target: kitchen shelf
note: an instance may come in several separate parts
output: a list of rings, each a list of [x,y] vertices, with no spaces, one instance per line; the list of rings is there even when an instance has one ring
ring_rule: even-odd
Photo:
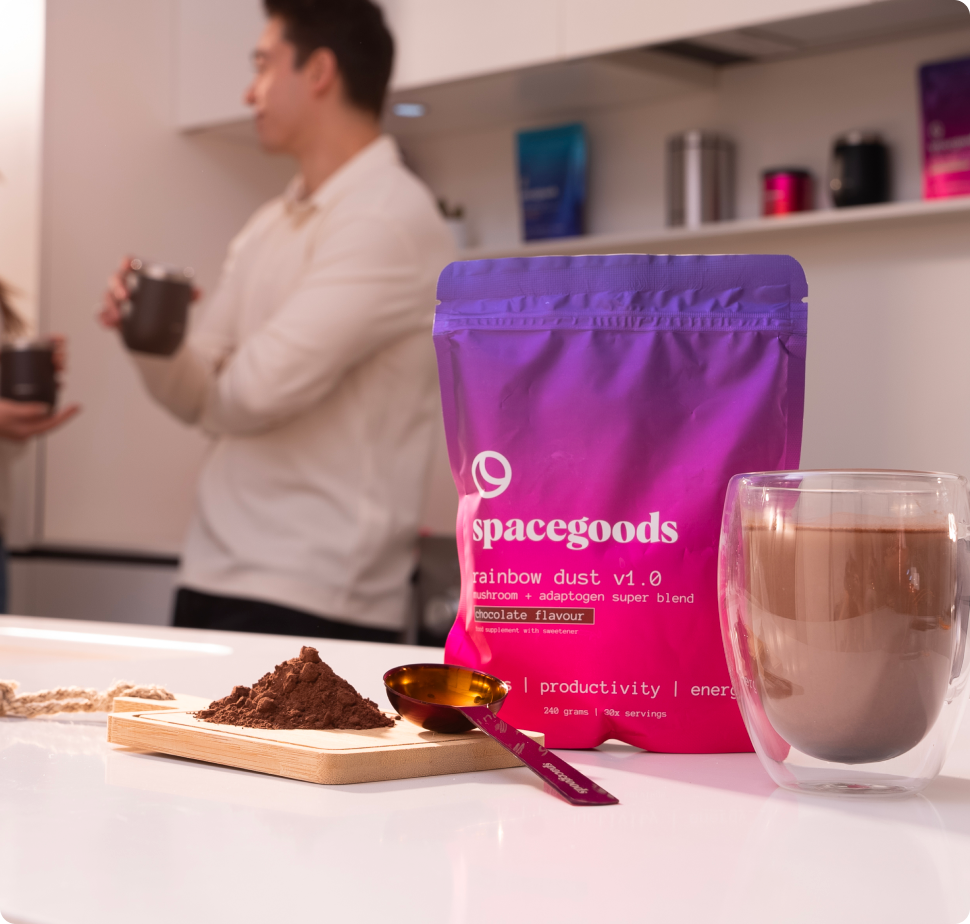
[[[970,196],[938,200],[889,203],[840,209],[826,209],[768,218],[747,219],[705,224],[695,228],[644,229],[640,231],[550,239],[510,245],[469,248],[461,253],[462,259],[483,259],[541,255],[552,253],[564,255],[636,252],[682,252],[696,242],[725,240],[763,234],[780,235],[793,231],[822,229],[846,225],[895,224],[964,215],[970,217]]]

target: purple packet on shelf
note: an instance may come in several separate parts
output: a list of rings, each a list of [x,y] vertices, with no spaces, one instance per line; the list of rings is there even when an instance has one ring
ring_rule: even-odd
[[[920,70],[923,142],[923,189],[925,199],[943,198],[970,194],[970,57],[924,65]]]
[[[440,276],[434,332],[450,460],[460,499],[457,535],[462,574],[461,606],[446,646],[446,661],[488,671],[513,685],[502,714],[515,726],[545,732],[548,747],[589,748],[613,737],[653,751],[704,752],[751,750],[727,669],[719,628],[716,575],[720,523],[727,481],[739,472],[797,468],[801,444],[807,324],[807,285],[800,265],[788,256],[670,256],[614,255],[474,261],[450,264]]]

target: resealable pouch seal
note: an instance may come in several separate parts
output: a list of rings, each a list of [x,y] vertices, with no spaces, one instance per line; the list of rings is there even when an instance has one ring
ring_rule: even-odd
[[[543,732],[551,747],[589,748],[613,737],[652,751],[713,752],[751,750],[728,673],[719,627],[716,576],[720,520],[728,481],[735,473],[798,468],[803,417],[808,287],[800,264],[788,256],[607,256],[523,258],[452,263],[440,275],[434,331],[449,455],[459,495],[457,538],[462,574],[461,607],[446,644],[446,661],[493,673],[513,685],[502,714],[513,725]]]

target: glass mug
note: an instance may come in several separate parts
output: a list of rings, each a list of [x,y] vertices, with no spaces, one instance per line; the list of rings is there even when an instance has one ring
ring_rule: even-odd
[[[964,707],[968,665],[966,641],[970,608],[970,500],[966,478],[950,474],[876,471],[805,471],[744,474],[733,477],[727,491],[719,548],[718,583],[721,628],[728,664],[746,726],[762,764],[778,786],[797,791],[890,795],[918,791],[937,775],[955,736]]]

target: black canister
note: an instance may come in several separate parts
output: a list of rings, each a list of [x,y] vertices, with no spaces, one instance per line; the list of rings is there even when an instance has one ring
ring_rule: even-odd
[[[830,176],[830,185],[834,206],[841,207],[870,204],[889,201],[889,155],[887,147],[877,134],[853,131],[836,139],[833,148]]]
[[[28,340],[5,344],[0,351],[0,397],[15,401],[44,403],[53,406],[57,401],[57,384],[54,357],[54,345],[48,340]]]
[[[123,339],[128,348],[133,351],[166,356],[172,355],[182,343],[187,325],[189,306],[193,299],[192,269],[177,270],[135,259],[126,278],[129,300],[123,308],[121,327]]]

